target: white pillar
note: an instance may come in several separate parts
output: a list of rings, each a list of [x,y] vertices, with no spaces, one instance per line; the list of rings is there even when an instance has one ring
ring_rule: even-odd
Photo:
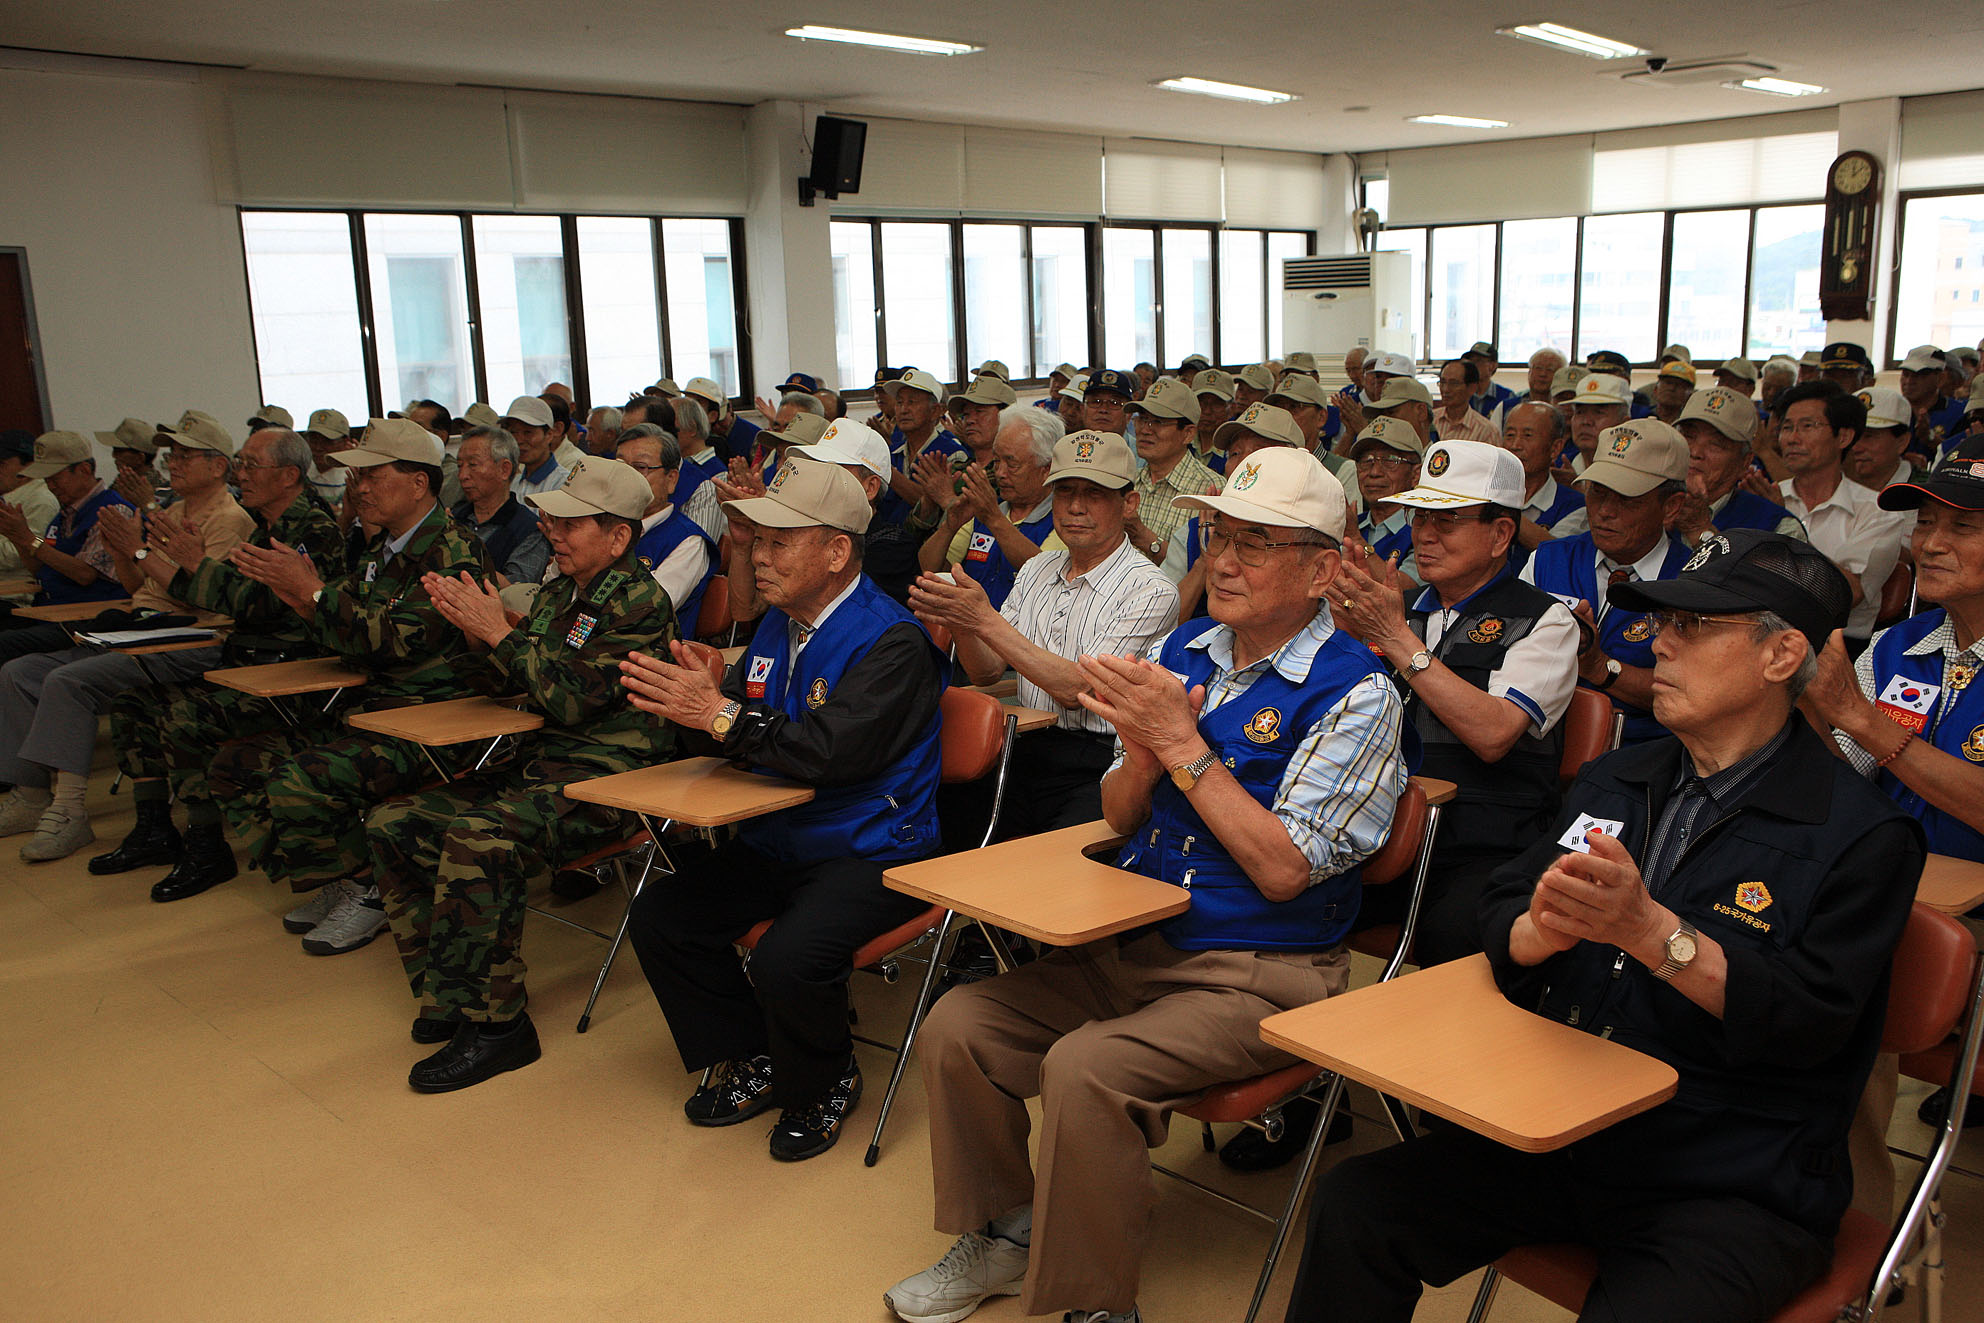
[[[1872,321],[1828,321],[1827,341],[1849,341],[1865,345],[1876,365],[1886,362],[1888,347],[1885,342],[1898,275],[1899,255],[1897,251],[1900,102],[1897,97],[1841,104],[1838,109],[1838,152],[1865,150],[1881,163],[1883,183],[1875,250],[1870,256],[1874,270]],[[1820,181],[1821,194],[1827,181]]]
[[[806,208],[798,203],[798,180],[810,170],[810,111],[793,101],[771,101],[754,106],[747,114],[746,139],[751,186],[745,224],[745,255],[755,380],[744,384],[746,398],[765,394],[792,371],[806,371],[837,388],[870,384],[838,382],[828,208],[824,200]]]

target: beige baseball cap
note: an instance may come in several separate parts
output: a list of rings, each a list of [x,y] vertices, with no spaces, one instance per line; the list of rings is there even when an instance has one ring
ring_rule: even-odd
[[[901,378],[881,383],[879,389],[886,393],[894,393],[905,387],[922,390],[932,395],[940,405],[948,398],[943,384],[929,372],[919,368],[910,368]]]
[[[1571,405],[1629,405],[1631,400],[1631,386],[1625,379],[1608,373],[1587,371],[1586,375],[1578,381]]]
[[[800,411],[783,429],[766,431],[765,435],[772,440],[799,446],[810,445],[820,440],[828,428],[828,420],[822,416]]]
[[[1011,375],[1008,365],[1003,361],[995,359],[989,359],[979,365],[974,371],[974,376],[992,375],[1003,381],[1009,382]]]
[[[1339,541],[1345,529],[1347,498],[1343,484],[1305,449],[1276,447],[1255,452],[1229,476],[1218,495],[1175,497],[1173,506],[1222,513],[1246,523],[1313,529]]]
[[[832,420],[815,442],[794,447],[790,453],[832,464],[860,466],[887,482],[894,473],[888,442],[879,432],[863,423],[847,418]]]
[[[1660,356],[1661,362],[1665,363],[1670,360],[1678,360],[1692,364],[1693,360],[1691,351],[1685,344],[1677,343],[1671,343],[1663,349]]]
[[[1966,414],[1984,411],[1984,372],[1972,379],[1969,389]]]
[[[1085,374],[1078,374],[1070,379],[1069,385],[1063,388],[1059,395],[1079,402],[1084,399],[1089,377]]]
[[[663,377],[647,389],[658,393],[665,398],[679,398],[684,394],[683,389],[672,379]]]
[[[49,477],[76,464],[93,460],[94,453],[90,440],[79,433],[71,431],[52,431],[35,438],[33,461],[21,470],[21,477],[32,479]]]
[[[372,419],[367,423],[361,443],[356,447],[335,452],[332,457],[347,467],[356,468],[375,466],[393,462],[405,462],[435,467],[443,465],[444,447],[440,439],[419,424],[407,419]]]
[[[871,522],[871,508],[862,485],[838,463],[825,463],[799,456],[790,456],[781,464],[764,496],[724,501],[726,511],[764,527],[789,528],[824,526],[852,533],[864,533]]]
[[[721,386],[709,377],[695,377],[687,381],[681,389],[681,394],[694,398],[713,405],[722,405],[727,398]]]
[[[548,403],[538,396],[519,396],[512,401],[503,415],[502,420],[515,420],[534,427],[547,428],[553,425],[554,416]]]
[[[1910,350],[1899,366],[1902,371],[1924,371],[1931,370],[1942,371],[1946,366],[1946,357],[1939,347],[1932,345],[1921,345]]]
[[[1160,418],[1176,419],[1197,423],[1202,412],[1197,393],[1178,378],[1164,377],[1154,382],[1142,399],[1130,403],[1127,410],[1132,414],[1145,414]]]
[[[1554,402],[1555,396],[1565,393],[1575,393],[1579,384],[1588,373],[1588,369],[1581,366],[1567,366],[1553,373],[1549,394]]]
[[[1200,372],[1194,377],[1191,387],[1195,394],[1210,394],[1222,400],[1231,401],[1234,397],[1234,375],[1218,369],[1209,368]]]
[[[108,432],[100,431],[95,433],[95,440],[112,449],[128,449],[154,453],[159,445],[156,439],[157,430],[151,424],[139,419],[127,417],[120,422],[114,430]]]
[[[1428,388],[1414,377],[1392,377],[1386,381],[1382,392],[1377,399],[1365,402],[1366,411],[1388,411],[1408,403],[1419,403],[1431,409],[1433,400]]]
[[[1231,444],[1231,440],[1244,433],[1253,433],[1274,443],[1301,448],[1305,447],[1305,437],[1288,411],[1264,401],[1248,407],[1240,416],[1221,425],[1215,433],[1214,444],[1223,447]]]
[[[1284,367],[1286,372],[1313,373],[1318,371],[1317,359],[1313,353],[1299,351],[1286,354],[1284,360]]]
[[[1822,361],[1822,356],[1819,351],[1813,350],[1805,352],[1797,359],[1799,366],[1819,367]]]
[[[1715,375],[1720,376],[1726,374],[1731,377],[1752,382],[1758,381],[1761,372],[1754,362],[1741,356],[1724,360],[1715,370]]]
[[[251,416],[250,423],[259,422],[265,425],[294,430],[294,417],[288,410],[279,406],[265,404]]]
[[[476,426],[493,427],[500,427],[501,418],[490,405],[484,402],[474,402],[469,405],[462,415],[464,421]],[[312,415],[313,421],[319,415]]]
[[[1113,490],[1126,489],[1135,483],[1137,468],[1136,457],[1128,442],[1120,435],[1089,430],[1081,430],[1066,436],[1055,445],[1046,481],[1049,485],[1064,479],[1082,479]]]
[[[1680,411],[1677,423],[1696,420],[1708,423],[1732,441],[1749,446],[1755,431],[1758,411],[1749,396],[1725,387],[1714,387],[1694,393]]]
[[[1266,363],[1256,363],[1242,368],[1236,375],[1236,381],[1247,385],[1251,388],[1265,392],[1273,390],[1275,383],[1275,376]]]
[[[309,416],[304,430],[329,440],[342,440],[350,436],[350,427],[346,416],[336,409],[324,408],[312,412]],[[492,417],[488,425],[495,425],[497,420]],[[472,405],[470,421],[476,421],[472,416]],[[489,406],[481,406],[486,410]]]
[[[949,402],[953,406],[960,402],[1001,407],[1008,407],[1017,404],[1017,395],[1014,389],[1002,375],[982,371],[972,379],[968,389],[952,395]]]
[[[189,410],[183,414],[174,427],[166,428],[162,425],[158,435],[169,443],[188,448],[211,451],[229,458],[233,456],[236,444],[231,434],[210,414],[203,411]]]
[[[1290,373],[1283,376],[1265,398],[1264,402],[1286,409],[1295,404],[1326,407],[1329,401],[1328,394],[1316,378]]]
[[[1696,371],[1692,363],[1685,359],[1676,358],[1670,360],[1661,366],[1657,374],[1659,378],[1680,380],[1692,386],[1696,380]]]
[[[577,461],[562,487],[528,496],[527,500],[547,515],[570,518],[596,514],[607,514],[633,520],[641,520],[654,495],[646,476],[624,461],[589,455]]]
[[[1402,420],[1388,416],[1381,416],[1371,420],[1355,440],[1351,448],[1353,458],[1366,449],[1376,446],[1415,456],[1424,455],[1426,447],[1416,429]]]
[[[1857,391],[1857,397],[1867,410],[1866,427],[1878,429],[1909,427],[1913,426],[1913,409],[1899,392],[1890,388],[1875,387]]]
[[[1071,380],[1080,373],[1079,367],[1071,363],[1063,362],[1053,368],[1049,375],[1059,375]]]
[[[1393,503],[1415,508],[1448,509],[1491,503],[1519,511],[1525,502],[1525,478],[1521,462],[1513,453],[1500,446],[1462,440],[1437,442],[1427,454],[1422,466],[1420,482],[1414,487],[1387,499]]]
[[[1685,441],[1675,429],[1653,418],[1641,418],[1600,432],[1593,461],[1580,476],[1580,482],[1596,482],[1626,497],[1637,497],[1652,491],[1663,482],[1687,479],[1689,456]]]

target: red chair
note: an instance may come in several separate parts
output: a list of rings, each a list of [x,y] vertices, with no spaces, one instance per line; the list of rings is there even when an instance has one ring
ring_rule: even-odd
[[[863,1163],[872,1167],[879,1159],[882,1136],[923,1019],[928,1010],[956,915],[944,906],[933,905],[914,918],[869,940],[853,954],[853,968],[878,972],[890,984],[898,979],[899,962],[910,949],[928,942],[924,977],[899,1045],[855,1035],[860,1041],[894,1054],[892,1073]],[[997,699],[969,689],[947,688],[941,701],[941,780],[946,783],[964,783],[995,773],[992,814],[979,848],[989,844],[997,827],[1016,724]],[[754,950],[775,922],[768,919],[755,925],[736,942],[746,952]]]
[[[1564,742],[1559,775],[1560,787],[1567,790],[1587,763],[1617,747],[1623,725],[1623,716],[1602,692],[1580,687],[1573,690],[1570,704],[1562,719]]]
[[[1957,1087],[1946,1118],[1901,1214],[1887,1230],[1868,1215],[1849,1209],[1836,1239],[1831,1269],[1778,1312],[1771,1323],[1830,1323],[1834,1319],[1866,1317],[1903,1278],[1911,1242],[1920,1236],[1919,1269],[1930,1277],[1924,1292],[1924,1309],[1932,1318],[1940,1315],[1942,1265],[1939,1187],[1961,1137],[1966,1093]],[[1970,934],[1956,919],[1917,903],[1894,955],[1881,1050],[1909,1056],[1935,1049],[1962,1026],[1953,1066],[1943,1080],[1969,1080],[1976,1067],[1981,1017],[1978,952]],[[1524,1246],[1509,1252],[1487,1270],[1469,1316],[1469,1323],[1483,1323],[1504,1276],[1567,1310],[1580,1311],[1596,1272],[1596,1256],[1584,1245],[1545,1244]]]
[[[729,581],[726,574],[718,572],[709,579],[700,602],[698,616],[691,636],[695,639],[707,639],[726,634],[726,646],[734,640],[736,625],[733,615],[729,592]]]
[[[1903,619],[1912,613],[1915,595],[1915,576],[1912,564],[1904,562],[1897,564],[1883,585],[1876,620],[1876,628],[1885,627]]]
[[[1344,1079],[1308,1062],[1300,1061],[1265,1074],[1214,1088],[1175,1113],[1203,1123],[1206,1151],[1213,1151],[1212,1124],[1237,1123],[1260,1130],[1271,1140],[1279,1140],[1284,1132],[1283,1109],[1295,1099],[1322,1090],[1321,1111],[1279,1216],[1234,1198],[1194,1178],[1154,1162],[1153,1168],[1272,1225],[1275,1230],[1245,1319],[1252,1323],[1259,1311],[1321,1152],[1343,1093]],[[1407,879],[1411,888],[1404,922],[1389,927],[1394,941],[1380,981],[1390,980],[1404,963],[1424,886],[1441,805],[1453,797],[1452,783],[1413,777],[1395,807],[1392,828],[1383,846],[1364,863],[1360,880],[1365,887],[1388,885]]]

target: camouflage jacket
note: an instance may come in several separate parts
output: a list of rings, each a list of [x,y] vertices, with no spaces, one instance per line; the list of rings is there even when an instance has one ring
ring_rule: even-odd
[[[459,652],[453,660],[466,683],[486,694],[522,693],[546,716],[547,726],[527,739],[528,756],[614,772],[665,760],[672,754],[673,738],[669,725],[632,707],[620,682],[619,662],[632,650],[665,653],[678,631],[668,597],[651,575],[640,568],[630,551],[582,589],[565,575],[543,586],[528,616],[492,649]]]
[[[437,503],[416,528],[399,554],[389,558],[384,531],[371,538],[348,575],[325,583],[314,622],[315,642],[373,675],[360,700],[364,708],[390,707],[412,701],[458,695],[461,686],[450,654],[460,645],[461,633],[432,604],[421,582],[427,573],[490,575],[492,570],[478,540],[462,530]]]
[[[297,655],[314,649],[312,627],[268,588],[239,572],[229,561],[206,558],[191,570],[180,568],[167,587],[173,597],[196,608],[229,616],[235,623],[226,645],[229,656],[258,652]],[[343,535],[335,520],[309,499],[307,488],[294,499],[271,528],[259,513],[252,513],[257,525],[248,543],[266,549],[275,539],[304,553],[326,581],[343,574],[345,562]]]

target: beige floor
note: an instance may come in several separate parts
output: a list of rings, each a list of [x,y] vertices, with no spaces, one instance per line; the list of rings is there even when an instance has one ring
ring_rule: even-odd
[[[855,1118],[860,1131],[824,1158],[789,1168],[766,1158],[761,1124],[714,1132],[687,1127],[678,1110],[688,1084],[631,955],[614,971],[590,1034],[572,1032],[603,948],[592,939],[541,920],[530,929],[533,1011],[546,1047],[542,1062],[461,1094],[425,1098],[405,1088],[405,1069],[424,1052],[406,1037],[411,1008],[389,940],[339,958],[309,958],[276,922],[290,901],[254,875],[175,906],[154,906],[145,895],[152,873],[92,879],[82,860],[23,866],[0,848],[0,1318],[24,1320],[690,1320],[885,1320],[881,1290],[940,1255],[947,1241],[929,1229],[924,1099],[912,1071],[877,1168],[860,1165],[888,1062],[864,1049],[871,1092]],[[1266,1242],[1260,1224],[1165,1180],[1141,1302],[1151,1323],[1240,1319]],[[1984,1182],[1952,1177],[1951,1320],[1979,1317],[1984,1256]],[[1199,1151],[1196,1127],[1178,1124],[1164,1159],[1264,1202],[1282,1195],[1284,1176],[1232,1177]],[[908,988],[863,978],[856,996],[867,1023],[894,1031]],[[1511,1323],[1566,1316],[1517,1290],[1505,1290],[1495,1318]],[[97,784],[97,828],[107,849],[129,824],[129,800],[107,796]],[[1464,1318],[1472,1280],[1429,1296],[1420,1319]],[[1896,1140],[1919,1140],[1912,1110],[1922,1088],[1905,1086]],[[978,1314],[990,1323],[1019,1319],[1016,1301],[997,1300]],[[605,894],[576,908],[604,925],[617,913]],[[1265,1318],[1279,1319],[1293,1260],[1280,1273]],[[1383,1141],[1379,1125],[1360,1120],[1355,1149]]]

